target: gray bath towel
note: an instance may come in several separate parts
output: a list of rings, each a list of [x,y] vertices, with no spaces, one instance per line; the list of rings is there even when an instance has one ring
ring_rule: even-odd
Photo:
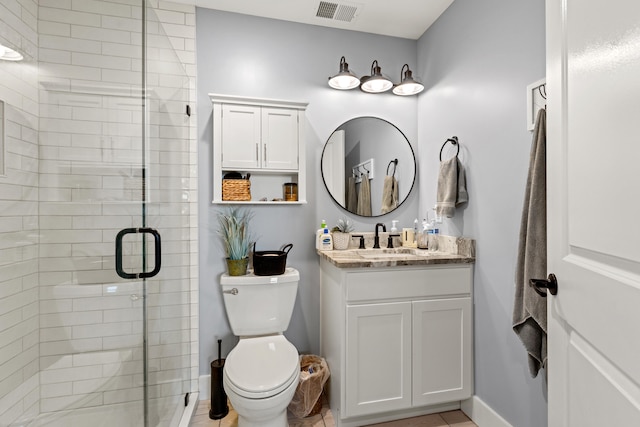
[[[468,194],[466,188],[466,180],[464,168],[456,155],[450,159],[441,162],[437,186],[437,192],[436,213],[441,216],[445,216],[450,218],[454,216],[455,212],[455,208],[468,201]]]
[[[393,210],[398,206],[398,183],[394,176],[387,175],[384,180],[383,187],[382,203],[381,214],[384,214]]]
[[[372,216],[371,199],[371,192],[369,179],[365,174],[362,178],[359,191],[357,205],[357,214],[363,216]]]
[[[346,207],[349,212],[356,213],[357,211],[357,197],[355,177],[351,176],[347,177],[346,192]]]
[[[536,377],[540,369],[546,367],[547,359],[547,303],[546,299],[537,294],[534,289],[529,286],[529,278],[544,279],[547,275],[546,192],[546,111],[542,109],[538,112],[531,149],[529,171],[526,187],[521,223],[515,283],[516,284],[513,317],[513,330],[519,337],[527,351],[529,368],[531,376]]]

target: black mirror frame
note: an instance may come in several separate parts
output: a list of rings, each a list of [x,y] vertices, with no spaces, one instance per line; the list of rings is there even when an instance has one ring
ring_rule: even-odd
[[[323,183],[328,193],[335,204],[340,208],[346,212],[363,218],[371,218],[380,217],[392,213],[398,209],[408,200],[412,193],[417,177],[417,161],[413,147],[404,133],[395,125],[389,121],[379,117],[371,116],[357,116],[346,121],[339,125],[329,136],[324,144],[320,160],[320,170]],[[346,124],[357,119],[375,119],[380,120],[392,126],[401,134],[408,146],[411,152],[411,156],[413,159],[413,179],[411,183],[411,187],[403,200],[399,202],[398,206],[394,209],[383,214],[364,216],[348,210],[337,201],[327,186],[323,171],[322,164],[328,141],[334,133]]]

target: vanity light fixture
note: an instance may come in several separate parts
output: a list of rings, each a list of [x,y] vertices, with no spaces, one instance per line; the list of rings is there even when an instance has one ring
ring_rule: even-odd
[[[340,69],[339,73],[329,79],[329,84],[332,88],[340,90],[348,90],[356,88],[360,85],[360,81],[356,75],[349,70],[349,69],[344,56],[342,56],[340,62]]]
[[[15,61],[19,61],[23,59],[23,56],[18,52],[12,49],[1,44],[0,45],[0,60]]]
[[[382,75],[381,68],[378,64],[377,60],[374,60],[371,67],[371,75],[362,77],[361,82],[360,88],[364,91],[370,93],[380,93],[385,92],[392,88],[393,84],[389,79]]]
[[[393,93],[396,95],[405,96],[416,95],[424,90],[424,85],[417,81],[412,77],[412,73],[409,68],[408,64],[404,64],[401,70],[401,82],[393,87]]]

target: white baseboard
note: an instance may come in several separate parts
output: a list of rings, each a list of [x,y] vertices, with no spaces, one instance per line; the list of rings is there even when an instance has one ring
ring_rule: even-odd
[[[461,401],[461,410],[479,427],[514,427],[509,423],[483,401],[478,397],[474,395],[469,399]]]
[[[210,395],[211,393],[211,375],[200,375],[199,378],[199,400],[208,400],[212,397]]]

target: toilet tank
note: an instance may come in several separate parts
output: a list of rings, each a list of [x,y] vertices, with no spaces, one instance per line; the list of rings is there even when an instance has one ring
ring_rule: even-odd
[[[293,268],[287,268],[282,275],[270,276],[258,276],[251,274],[240,276],[230,276],[223,273],[220,279],[227,316],[234,335],[239,336],[251,336],[278,333],[284,332],[288,327],[294,307],[299,279],[299,272]]]

